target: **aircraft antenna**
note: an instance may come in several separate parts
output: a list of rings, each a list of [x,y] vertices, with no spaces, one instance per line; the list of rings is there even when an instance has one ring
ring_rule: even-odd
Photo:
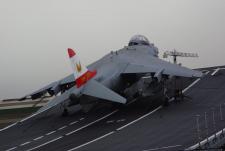
[[[168,56],[172,56],[173,58],[174,65],[175,64],[177,64],[177,57],[199,57],[197,53],[189,53],[179,52],[174,49],[173,51],[165,51],[163,55],[163,58],[168,58]]]

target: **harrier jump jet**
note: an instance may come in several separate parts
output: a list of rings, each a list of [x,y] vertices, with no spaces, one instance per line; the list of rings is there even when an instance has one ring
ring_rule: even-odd
[[[103,57],[90,65],[85,67],[79,59],[77,52],[70,48],[68,48],[68,55],[71,63],[73,74],[70,75],[58,81],[52,83],[37,91],[27,95],[20,100],[28,98],[34,99],[41,98],[47,94],[55,97],[35,113],[38,114],[48,110],[60,104],[64,106],[64,111],[66,112],[68,106],[75,105],[80,105],[85,108],[86,104],[93,104],[97,102],[106,102],[108,101],[118,103],[125,104],[138,96],[140,97],[153,96],[160,92],[164,92],[163,95],[166,95],[163,89],[166,87],[161,87],[165,81],[169,80],[171,76],[180,77],[201,77],[202,73],[198,71],[194,70],[164,61],[158,58],[158,48],[151,44],[145,36],[140,35],[136,35],[132,37],[127,46],[117,51],[113,51]]]

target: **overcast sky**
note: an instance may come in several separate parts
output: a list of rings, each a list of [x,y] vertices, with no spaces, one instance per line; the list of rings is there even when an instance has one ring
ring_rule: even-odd
[[[225,65],[225,0],[0,0],[0,99],[19,97],[31,92],[51,82],[62,78],[71,73],[70,64],[65,50],[69,47],[73,48],[78,52],[83,64],[89,64],[112,50],[117,50],[126,45],[131,37],[136,34],[143,34],[153,43],[158,47],[161,54],[166,50],[171,50],[175,48],[180,51],[189,52],[197,52],[201,58],[195,59],[186,58],[177,60],[182,62],[184,66],[194,68],[221,65]]]

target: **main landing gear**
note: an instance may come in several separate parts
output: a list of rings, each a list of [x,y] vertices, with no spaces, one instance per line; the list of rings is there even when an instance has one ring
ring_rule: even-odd
[[[169,103],[170,97],[168,95],[168,90],[164,82],[163,85],[163,106],[167,107],[168,105],[169,107]]]
[[[182,91],[183,90],[177,89],[175,90],[174,99],[175,102],[180,102],[184,100],[184,95]]]
[[[64,103],[62,103],[60,107],[62,110],[63,110],[61,115],[64,117],[68,116],[69,115],[68,106]]]

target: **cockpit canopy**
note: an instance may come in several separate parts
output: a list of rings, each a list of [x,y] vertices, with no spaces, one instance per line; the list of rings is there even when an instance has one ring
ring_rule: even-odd
[[[154,44],[149,42],[149,41],[145,36],[141,35],[137,35],[133,36],[130,40],[128,44],[128,46],[145,46],[137,49],[140,50],[146,50],[154,56],[158,57],[158,48],[154,46]],[[146,46],[148,47],[145,47]]]
[[[149,40],[144,36],[142,35],[136,35],[134,36],[130,39],[130,40],[128,44],[128,46],[139,45],[145,45],[150,46]]]

